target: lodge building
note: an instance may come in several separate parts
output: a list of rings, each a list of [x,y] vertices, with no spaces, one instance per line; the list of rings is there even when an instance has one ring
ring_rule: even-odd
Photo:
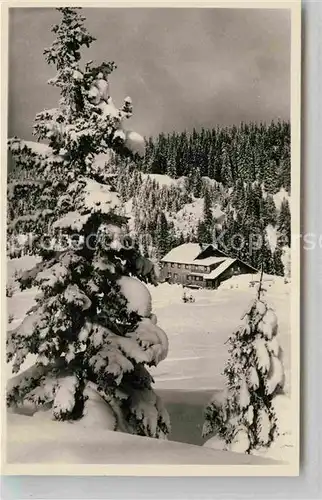
[[[212,244],[187,243],[179,246],[173,249],[161,259],[161,270],[160,274],[161,280],[184,285],[194,288],[217,288],[221,282],[235,275],[242,274],[256,274],[258,271],[253,267],[243,262],[237,258],[231,258]]]

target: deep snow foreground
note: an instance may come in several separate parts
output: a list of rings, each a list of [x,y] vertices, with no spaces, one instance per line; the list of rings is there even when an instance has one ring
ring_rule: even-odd
[[[226,340],[239,325],[241,316],[256,293],[256,289],[248,284],[256,277],[244,275],[225,281],[218,290],[187,290],[195,299],[195,303],[182,303],[183,288],[177,285],[162,284],[157,287],[149,286],[152,297],[152,308],[158,319],[158,325],[166,332],[169,339],[169,356],[151,371],[157,391],[178,403],[181,397],[185,410],[180,411],[180,404],[175,404],[174,427],[178,435],[170,435],[171,439],[188,442],[192,430],[196,436],[191,442],[203,444],[195,439],[201,430],[203,417],[199,407],[189,401],[192,393],[199,394],[204,402],[214,392],[223,390],[225,380],[222,374],[228,355]],[[63,424],[44,420],[43,414],[34,417],[10,414],[8,427],[9,459],[13,461],[38,462],[61,460],[65,463],[89,463],[100,459],[102,463],[111,463],[118,459],[123,464],[125,455],[128,463],[168,463],[244,463],[245,455],[239,454],[232,459],[238,462],[225,462],[230,456],[208,448],[217,448],[219,444],[212,438],[204,448],[170,442],[162,444],[158,441],[107,431],[105,425],[97,425],[85,430],[85,424]],[[290,352],[290,285],[282,283],[284,279],[267,277],[265,284],[267,290],[266,299],[276,310],[279,326],[279,340],[284,352],[284,362],[286,374],[286,387],[289,392]],[[32,256],[8,262],[8,280],[13,284],[13,296],[8,299],[8,312],[12,320],[8,329],[17,327],[34,303],[37,288],[20,292],[12,279],[15,271],[32,267],[36,261]],[[289,405],[287,397],[282,403],[280,416],[283,420],[283,435],[280,443],[271,450],[269,456],[283,461],[291,459],[294,448],[289,427]],[[29,356],[21,369],[25,369],[34,363],[35,356]],[[10,364],[6,372],[9,379],[12,375]],[[53,444],[50,436],[56,436]],[[66,440],[65,431],[70,437]]]
[[[227,465],[278,465],[278,462],[271,461],[266,459],[247,455],[217,451],[203,447],[150,438],[135,436],[123,433],[104,430],[100,429],[90,432],[82,427],[81,422],[75,423],[57,422],[42,418],[42,414],[37,417],[31,417],[15,414],[9,414],[7,430],[7,463],[32,464],[40,463],[46,464],[164,464]]]
[[[187,290],[195,299],[195,303],[182,303],[183,287],[164,283],[156,287],[152,285],[148,285],[152,298],[152,310],[156,314],[159,327],[166,332],[169,342],[168,356],[157,367],[150,370],[155,379],[155,387],[161,389],[200,390],[223,390],[225,380],[222,374],[228,354],[227,340],[240,323],[241,317],[256,294],[256,288],[248,285],[257,276],[249,275],[242,275],[230,279],[223,283],[218,290]],[[284,366],[286,374],[286,392],[290,391],[290,284],[284,284],[283,279],[278,277],[267,277],[264,285],[266,289],[266,301],[276,310],[279,330],[279,341],[284,353]],[[13,329],[22,321],[28,311],[34,304],[37,288],[22,291],[15,289],[12,297],[8,298],[8,314],[13,318],[8,328]],[[12,281],[15,271],[31,268],[38,260],[34,257],[27,256],[19,259],[13,259],[8,262],[8,282]],[[30,355],[20,370],[26,369],[33,363],[35,358]],[[11,376],[11,368],[8,364],[7,376]]]

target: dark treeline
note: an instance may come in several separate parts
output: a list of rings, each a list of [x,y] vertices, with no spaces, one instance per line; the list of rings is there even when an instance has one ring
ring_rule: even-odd
[[[166,135],[162,133],[156,138],[148,137],[145,158],[139,162],[139,167],[143,172],[165,174],[175,178],[183,176],[206,176],[219,182],[226,186],[234,186],[239,179],[247,183],[257,181],[262,184],[267,192],[274,194],[283,186],[290,193],[290,122],[279,121],[268,124],[242,123],[239,127],[235,126],[231,127],[195,130],[190,135],[186,132],[170,134]]]

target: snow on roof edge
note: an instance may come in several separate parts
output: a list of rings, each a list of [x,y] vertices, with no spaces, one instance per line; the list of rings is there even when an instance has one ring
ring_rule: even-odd
[[[178,246],[169,251],[161,260],[163,263],[168,261],[172,262],[185,263],[189,263],[197,258],[203,250],[203,249],[199,243],[185,243]]]
[[[216,268],[208,274],[203,274],[204,279],[208,279],[212,280],[217,278],[219,276],[231,266],[237,259],[232,258],[228,258],[223,262]]]

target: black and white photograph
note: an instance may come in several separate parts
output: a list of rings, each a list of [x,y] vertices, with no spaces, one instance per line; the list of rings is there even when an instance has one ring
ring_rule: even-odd
[[[3,374],[5,381],[5,461],[7,473],[88,474],[131,474],[131,467],[139,466],[139,473],[207,475],[298,475],[299,462],[299,234],[300,1],[284,4],[248,4],[200,7],[137,7],[79,6],[9,7],[8,12],[7,128],[4,156],[7,160],[6,210],[6,323]]]

